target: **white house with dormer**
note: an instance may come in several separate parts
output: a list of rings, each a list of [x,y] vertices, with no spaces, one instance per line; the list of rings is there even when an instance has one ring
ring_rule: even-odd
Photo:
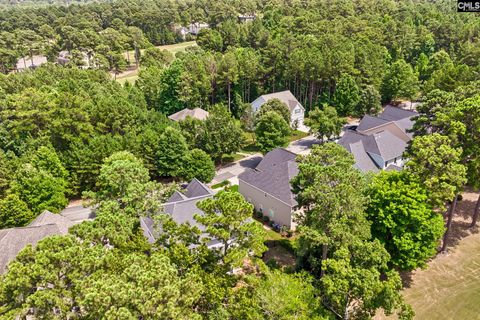
[[[254,113],[258,112],[261,106],[267,102],[272,99],[277,99],[281,101],[287,105],[291,115],[290,126],[296,128],[301,131],[308,132],[309,128],[304,125],[305,108],[301,104],[291,92],[289,89],[285,91],[277,92],[263,95],[259,97],[251,103],[252,108]]]

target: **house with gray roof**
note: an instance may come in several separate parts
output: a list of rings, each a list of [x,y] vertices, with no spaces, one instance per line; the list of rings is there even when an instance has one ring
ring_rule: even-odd
[[[276,148],[265,155],[255,169],[251,169],[244,172],[238,176],[239,182],[239,191],[250,203],[254,205],[256,211],[260,212],[264,215],[268,216],[270,220],[281,226],[285,226],[290,229],[294,229],[295,225],[293,218],[298,204],[291,189],[290,181],[298,174],[298,167],[296,161],[296,154],[282,148]]]
[[[203,225],[199,224],[194,218],[195,215],[202,215],[205,213],[197,207],[197,203],[213,196],[215,192],[197,179],[193,179],[182,191],[175,191],[163,205],[164,213],[168,214],[176,223],[181,224],[187,223],[198,228],[202,231],[205,229]],[[157,227],[154,220],[150,217],[142,217],[140,220],[140,225],[143,231],[143,233],[150,243],[154,243],[156,239],[161,231]],[[219,244],[214,241],[208,245],[210,248],[215,247]]]
[[[304,124],[305,109],[301,104],[291,92],[289,89],[285,91],[277,92],[263,95],[254,100],[251,104],[254,113],[258,112],[263,104],[273,99],[277,99],[287,105],[291,115],[291,119],[290,124],[293,128],[295,126],[301,131],[307,132],[310,130]]]
[[[365,172],[371,171],[388,170],[401,170],[404,163],[403,154],[409,142],[412,138],[410,130],[413,126],[413,122],[412,118],[416,116],[417,112],[402,109],[388,105],[377,117],[367,115],[363,118],[355,130],[347,130],[338,143],[347,149],[353,156],[356,163],[356,167]]]
[[[92,218],[92,211],[89,209],[77,214],[77,220],[71,219],[61,214],[55,214],[48,211],[45,211],[35,218],[30,224],[25,227],[2,229],[0,231],[0,274],[5,272],[8,264],[10,262],[15,258],[20,251],[28,245],[35,245],[41,240],[49,236],[56,235],[62,235],[67,234],[70,227],[87,219],[87,211],[88,213],[88,217]]]
[[[209,116],[209,112],[197,107],[198,108],[190,109],[186,108],[173,114],[167,117],[171,120],[178,122],[178,121],[182,121],[189,117],[200,120],[204,120]]]

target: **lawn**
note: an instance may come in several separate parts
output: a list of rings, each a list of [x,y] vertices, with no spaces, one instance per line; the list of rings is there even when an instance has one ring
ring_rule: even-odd
[[[195,41],[184,42],[175,44],[160,46],[156,47],[162,50],[167,50],[174,54],[174,55],[178,52],[182,52],[186,50],[186,48],[191,47],[197,45]],[[127,81],[131,83],[135,82],[138,78],[138,69],[134,69],[136,70],[127,71],[121,74],[117,75],[116,79],[119,83],[123,84]],[[133,64],[134,50],[129,52],[130,59]],[[127,59],[127,53],[124,53],[125,59]],[[142,54],[144,50],[142,48],[141,52]]]
[[[470,234],[467,228],[472,210],[478,195],[473,193],[463,193],[464,198],[459,204],[459,209],[454,221],[453,235],[454,241],[458,243],[449,249],[449,253],[439,255],[428,264],[428,268],[421,270],[416,270],[407,280],[406,288],[402,291],[406,301],[411,304],[416,314],[414,319],[479,319],[480,309],[480,233]],[[379,315],[375,319],[386,319]]]
[[[254,134],[249,132],[244,132],[244,144],[242,148],[241,147],[241,152],[244,153],[252,154],[260,152],[259,148],[258,147],[255,143],[254,136]],[[309,135],[308,133],[297,130],[293,130],[290,135],[289,140],[291,142],[301,139],[308,136]]]

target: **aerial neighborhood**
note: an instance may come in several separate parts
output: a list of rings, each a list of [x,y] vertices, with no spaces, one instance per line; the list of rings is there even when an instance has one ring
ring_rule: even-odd
[[[236,1],[110,0],[0,0],[0,319],[252,319],[379,320],[398,319],[479,319],[480,211],[480,26],[475,6],[469,2],[372,0]]]

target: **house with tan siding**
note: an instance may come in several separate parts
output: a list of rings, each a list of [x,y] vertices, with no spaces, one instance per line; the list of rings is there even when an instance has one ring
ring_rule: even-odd
[[[296,161],[296,154],[282,148],[278,148],[267,153],[259,164],[253,169],[248,170],[239,175],[239,191],[245,198],[249,202],[254,205],[256,211],[261,213],[275,223],[281,226],[285,226],[290,229],[295,229],[294,215],[296,214],[298,204],[292,192],[290,182],[298,173],[298,167]]]

